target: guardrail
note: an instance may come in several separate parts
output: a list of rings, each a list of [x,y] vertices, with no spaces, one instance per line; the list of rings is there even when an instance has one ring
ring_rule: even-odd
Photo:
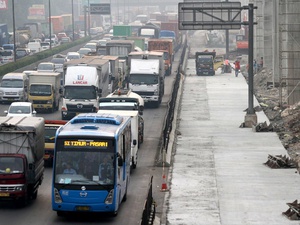
[[[154,176],[151,176],[148,188],[148,193],[147,197],[145,201],[144,208],[140,225],[153,225],[155,218],[156,209],[156,205],[152,195],[153,177]]]
[[[171,132],[173,127],[172,125],[173,123],[176,104],[178,91],[179,89],[182,69],[186,68],[182,68],[184,64],[185,66],[187,47],[187,36],[185,36],[183,42],[183,49],[182,53],[180,57],[179,65],[177,71],[176,77],[173,84],[171,92],[172,94],[168,103],[167,102],[168,107],[166,115],[164,121],[162,133],[161,138],[161,142],[160,140],[161,145],[159,146],[160,150],[160,156],[162,156],[160,160],[158,160],[158,164],[162,164],[167,166],[170,164],[170,160],[166,160],[164,156],[164,150],[166,154],[167,152],[168,146]]]
[[[42,51],[19,59],[15,62],[8,63],[0,66],[0,78],[4,75],[8,73],[13,72],[29,65],[30,65],[59,53],[77,46],[79,46],[91,40],[91,37],[87,37],[76,40],[76,41],[60,45],[51,49]],[[99,36],[96,36],[92,38],[96,38]]]

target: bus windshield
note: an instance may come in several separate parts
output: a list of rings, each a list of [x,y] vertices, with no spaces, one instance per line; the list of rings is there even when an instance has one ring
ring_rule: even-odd
[[[55,180],[55,184],[66,185],[114,185],[115,164],[117,160],[114,160],[113,140],[86,140],[58,139],[57,141],[55,158],[56,158],[54,173]]]

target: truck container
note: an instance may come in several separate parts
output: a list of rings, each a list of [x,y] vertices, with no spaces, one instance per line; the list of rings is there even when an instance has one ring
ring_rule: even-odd
[[[135,42],[135,46],[139,48],[143,51],[148,50],[146,49],[145,38],[143,37],[131,36],[126,38],[128,39],[126,40],[133,40]]]
[[[162,22],[161,25],[160,38],[170,38],[174,39],[174,51],[177,51],[179,48],[181,44],[181,34],[179,31],[178,26],[178,22]]]
[[[51,16],[51,20],[54,34],[55,33],[58,33],[64,31],[64,21],[62,16]]]
[[[97,112],[99,108],[99,99],[100,97],[108,95],[109,81],[109,59],[102,59],[102,56],[90,56],[79,59],[74,59],[64,64],[63,74],[64,76],[63,98],[61,110],[62,119],[67,120],[72,118],[80,113],[89,112]]]
[[[53,112],[58,109],[61,95],[61,74],[53,72],[34,72],[28,74],[29,83],[28,88],[28,100],[33,103],[34,109],[37,111],[48,111]]]
[[[127,58],[130,52],[134,51],[135,47],[135,42],[132,40],[110,40],[106,45],[106,55],[120,56],[119,57],[120,59],[124,59],[127,60]]]
[[[72,30],[72,14],[65,14],[61,15],[63,19],[63,23],[64,29],[65,31]]]
[[[160,28],[156,25],[151,23],[147,23],[147,24],[139,28],[138,32],[138,36],[140,37],[151,38],[159,38]]]
[[[0,196],[0,200],[12,200],[19,204],[26,205],[29,199],[37,199],[38,189],[42,182],[44,173],[44,162],[43,158],[44,154],[44,119],[41,117],[0,117]]]
[[[165,39],[150,39],[148,42],[148,50],[150,51],[154,51],[163,52],[164,56],[164,65],[165,75],[170,75],[172,71],[172,64],[174,56],[173,44],[173,40],[164,38]]]
[[[111,93],[119,87],[120,87],[121,83],[122,83],[123,79],[121,76],[119,68],[120,64],[119,63],[119,58],[118,56],[104,55],[103,54],[102,58],[108,60],[109,60],[109,93]]]
[[[130,25],[114,25],[113,28],[113,36],[123,36],[127,37],[132,35],[132,30]]]
[[[0,46],[3,46],[3,44],[8,44],[9,42],[9,36],[8,31],[7,24],[0,24]]]

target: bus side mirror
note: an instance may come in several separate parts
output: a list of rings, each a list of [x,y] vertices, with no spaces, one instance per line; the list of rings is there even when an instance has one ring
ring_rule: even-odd
[[[136,139],[133,140],[133,145],[136,145],[137,143]]]

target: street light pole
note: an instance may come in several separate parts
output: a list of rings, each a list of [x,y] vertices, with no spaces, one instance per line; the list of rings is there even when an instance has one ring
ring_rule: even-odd
[[[15,13],[14,4],[14,0],[12,1],[12,5],[13,21],[13,36],[14,52],[14,62],[16,62],[16,41],[15,26]]]
[[[88,36],[90,37],[91,36],[90,33],[90,1],[88,0]]]
[[[74,7],[73,0],[71,1],[72,5],[72,40],[73,42],[75,37],[74,30]]]
[[[51,20],[52,22],[51,17],[51,7],[50,0],[48,2],[48,7],[49,7],[48,11],[49,17],[49,31],[50,45],[50,51],[52,49],[51,34],[51,25],[52,27],[51,23],[52,25]]]

